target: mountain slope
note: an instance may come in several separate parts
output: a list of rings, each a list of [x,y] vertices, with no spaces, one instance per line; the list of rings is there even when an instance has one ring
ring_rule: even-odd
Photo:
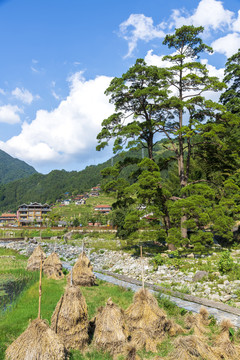
[[[55,170],[45,175],[36,173],[24,179],[22,179],[6,184],[0,186],[0,211],[15,211],[20,204],[32,202],[53,203],[58,199],[64,198],[66,191],[70,194],[78,194],[88,190],[100,183],[102,178],[101,175],[101,170],[107,167],[111,166],[112,162],[110,158],[109,160],[101,164],[88,166],[83,170],[78,172],[74,171],[68,172],[64,170]],[[123,159],[127,156],[141,158],[142,154],[141,150],[137,151],[132,151],[114,156],[113,161],[114,165],[118,161]],[[156,157],[162,157],[166,156],[166,151],[159,142],[155,149]],[[122,177],[128,178],[131,172],[137,168],[136,165],[132,165],[127,169],[122,172]]]
[[[5,152],[1,150],[0,151],[0,184],[5,184],[13,181],[19,179],[25,178],[37,172],[36,171],[32,166],[31,166],[24,162],[9,155]]]

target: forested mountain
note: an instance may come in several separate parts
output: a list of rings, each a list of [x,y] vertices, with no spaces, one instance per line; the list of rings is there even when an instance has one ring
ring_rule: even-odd
[[[14,158],[5,152],[1,150],[0,151],[0,184],[4,184],[20,179],[25,178],[37,172],[36,171],[32,166],[31,166],[26,163],[25,162],[18,159]]]
[[[69,194],[76,193],[76,194],[85,191],[99,183],[100,179],[100,171],[103,166],[99,165],[97,166],[88,166],[85,170],[78,172],[76,171],[68,172],[64,170],[55,170],[45,175],[37,173],[24,179],[19,180],[0,186],[0,211],[10,210],[15,211],[20,204],[24,203],[35,202],[33,201],[45,203],[45,202],[52,203],[58,199],[64,197],[64,193],[68,192]]]
[[[40,202],[54,203],[58,199],[64,198],[66,191],[69,195],[78,194],[91,189],[91,187],[95,186],[102,181],[101,171],[119,162],[124,162],[128,158],[134,159],[135,158],[140,159],[143,155],[141,150],[127,151],[117,155],[102,164],[88,166],[83,170],[79,172],[75,171],[68,172],[64,170],[55,170],[45,175],[38,173],[36,173],[24,179],[20,179],[0,186],[0,211],[10,210],[15,211],[20,204],[27,203],[35,201]],[[157,158],[161,155],[161,157],[167,156],[168,152],[162,146],[160,141],[154,146],[154,151]],[[128,179],[132,172],[137,169],[137,165],[132,164],[122,171],[122,177]]]

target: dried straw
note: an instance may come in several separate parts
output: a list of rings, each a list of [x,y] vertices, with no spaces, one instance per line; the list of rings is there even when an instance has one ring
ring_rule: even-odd
[[[127,355],[126,360],[140,360],[140,357],[137,355],[136,350],[136,346],[130,343],[126,348],[126,351]]]
[[[194,334],[198,336],[204,336],[204,335],[207,331],[206,326],[208,326],[210,322],[209,319],[209,314],[207,310],[205,308],[201,307],[199,314],[189,315],[186,317],[185,322],[186,326],[188,329],[192,329],[194,330]]]
[[[60,340],[57,334],[49,328],[48,324],[44,320],[38,319],[34,319],[25,331],[10,345],[6,351],[6,360],[35,360],[39,359],[44,360],[62,360],[66,359],[66,355],[64,346]]]
[[[111,297],[107,302],[106,306],[99,309],[95,319],[95,326],[94,339],[93,341],[96,347],[101,350],[110,352],[113,355],[119,354],[125,352],[127,341],[127,335],[124,320],[124,313],[122,309],[118,306],[112,302]]]
[[[87,305],[85,299],[80,290],[80,289],[74,286],[67,286],[63,296],[62,296],[57,305],[51,319],[51,327],[59,336],[63,341],[66,348],[69,349],[71,348],[81,350],[87,345],[88,341],[88,320]]]
[[[53,252],[52,254],[48,256],[43,265],[43,271],[46,276],[47,274],[47,277],[52,279],[59,280],[64,278],[64,275],[62,271],[62,264],[57,253]]]
[[[27,270],[32,271],[36,271],[40,270],[40,263],[46,259],[46,254],[45,254],[40,246],[37,246],[34,250],[31,256],[29,257],[27,265]]]
[[[240,350],[239,346],[234,345],[234,343],[230,340],[229,335],[229,329],[234,327],[233,326],[230,320],[225,320],[221,321],[220,327],[221,325],[221,331],[216,340],[214,344],[213,350],[215,354],[220,358],[218,359],[231,360],[239,360],[240,358]]]
[[[77,261],[72,269],[72,281],[73,285],[88,286],[94,286],[95,284],[95,276],[93,273],[93,268],[85,252],[82,252],[79,257]],[[68,277],[68,281],[70,282],[70,277]]]
[[[158,303],[154,296],[146,289],[140,289],[134,296],[133,304],[126,310],[126,321],[131,337],[131,339],[136,346],[137,350],[145,347],[147,351],[156,352],[156,346],[161,343],[165,336],[167,332],[170,333],[170,330],[173,329],[173,323],[167,319],[165,312],[159,308]],[[175,336],[176,332],[177,331],[173,331]]]
[[[208,360],[221,360],[214,353],[212,349],[203,341],[203,339],[195,335],[192,335],[188,336],[181,336],[177,338],[174,342],[174,345],[175,349],[170,355],[169,359],[172,360],[196,360],[194,359],[201,360],[201,359]]]

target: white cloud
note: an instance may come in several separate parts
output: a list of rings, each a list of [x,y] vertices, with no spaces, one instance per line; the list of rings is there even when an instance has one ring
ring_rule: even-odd
[[[71,77],[70,84],[70,92],[68,97],[60,103],[58,107],[52,111],[41,110],[37,111],[35,119],[30,123],[24,122],[22,125],[21,133],[5,142],[0,142],[0,147],[10,154],[33,164],[43,164],[46,162],[65,163],[75,156],[86,159],[91,156],[91,152],[95,151],[96,141],[96,135],[100,131],[102,120],[110,115],[114,111],[114,107],[109,102],[103,91],[108,87],[111,78],[104,76],[99,76],[92,80],[84,80],[81,73],[76,73]]]
[[[233,22],[232,27],[233,31],[240,32],[240,9],[238,12],[238,18]]]
[[[209,76],[216,77],[218,77],[220,81],[222,81],[224,77],[224,68],[220,68],[218,69],[214,66],[208,63],[208,59],[203,59],[202,58],[201,63],[206,65],[206,67],[209,73]]]
[[[1,95],[5,95],[6,94],[4,90],[0,88],[0,93]]]
[[[31,104],[34,99],[39,99],[39,95],[37,95],[33,96],[29,91],[29,90],[23,88],[21,89],[17,87],[18,88],[14,88],[16,89],[12,91],[12,95],[16,97],[16,98],[24,103],[29,104]]]
[[[13,124],[19,123],[21,121],[18,113],[22,113],[23,111],[18,106],[14,105],[14,106],[9,104],[8,105],[0,106],[0,122],[4,123]]]
[[[61,96],[57,94],[54,88],[55,88],[56,84],[56,82],[54,81],[51,82],[51,86],[52,90],[51,88],[51,93],[56,100],[60,100],[61,98]]]
[[[214,51],[224,54],[228,57],[229,57],[236,53],[240,47],[240,34],[235,33],[231,33],[214,41],[211,45],[213,47]]]
[[[36,67],[31,66],[31,70],[36,73],[37,73],[41,72],[35,68]]]
[[[163,59],[164,55],[159,55],[153,54],[153,50],[149,50],[146,56],[145,55],[145,60],[147,64],[164,68],[167,67],[171,67],[172,65],[170,61],[163,61]],[[206,67],[209,73],[209,76],[218,77],[220,81],[222,81],[224,76],[224,68],[220,68],[218,69],[214,66],[210,64],[209,64],[207,59],[203,59],[202,58],[201,63],[206,65]],[[208,91],[203,94],[206,98],[211,99],[214,101],[218,101],[219,97],[219,92],[209,91]],[[170,89],[172,93],[172,95],[176,95],[178,94],[176,88],[173,86],[171,86]],[[170,54],[175,56],[175,53]]]
[[[173,64],[169,61],[163,61],[163,59],[164,55],[159,55],[153,54],[153,50],[149,50],[146,55],[145,58],[147,65],[151,65],[160,67],[164,68],[173,66],[171,65]],[[209,76],[215,76],[222,80],[224,76],[224,68],[217,69],[216,67],[210,64],[209,64],[207,59],[203,59],[202,58],[201,63],[206,65],[206,67],[209,72]],[[171,53],[172,56],[176,54],[177,53]]]
[[[152,49],[148,51],[147,54],[144,59],[146,61],[147,65],[151,66],[156,66],[164,68],[172,66],[171,62],[169,61],[163,61],[163,57],[166,55],[159,55],[153,54],[153,50]]]
[[[128,43],[128,52],[125,57],[131,56],[133,52],[137,45],[137,42],[140,40],[147,42],[155,38],[163,38],[166,34],[162,31],[163,23],[156,26],[153,25],[153,19],[142,14],[131,14],[128,19],[120,24],[120,34]]]
[[[55,92],[56,91],[52,89],[51,92],[53,96],[56,100],[60,100],[60,96]]]
[[[181,25],[186,25],[203,26],[207,31],[211,29],[216,30],[222,30],[227,27],[230,28],[234,14],[232,11],[226,10],[223,6],[221,1],[213,0],[201,0],[198,5],[198,6],[194,11],[192,15],[183,15],[185,11],[174,9],[171,18],[172,20],[171,27],[175,26],[177,28],[183,26]]]

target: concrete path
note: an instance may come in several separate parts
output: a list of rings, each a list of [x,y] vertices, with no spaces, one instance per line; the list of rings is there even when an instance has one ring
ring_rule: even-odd
[[[221,310],[213,307],[204,305],[208,312],[215,317],[218,322],[220,322],[224,319],[230,319],[234,326],[240,328],[240,316],[235,314],[237,309],[229,306],[227,306],[228,311]],[[102,273],[98,273],[94,272],[97,278],[122,287],[130,289],[135,292],[141,288],[141,285],[134,283],[118,279],[114,276],[109,275]],[[186,309],[186,310],[198,313],[203,305],[190,301],[185,300],[170,295],[162,294],[161,292],[161,296],[164,296],[168,298],[178,306],[178,307]],[[151,292],[157,294],[160,292],[152,289],[154,287],[149,284],[147,286]],[[230,312],[232,308],[232,313]]]

